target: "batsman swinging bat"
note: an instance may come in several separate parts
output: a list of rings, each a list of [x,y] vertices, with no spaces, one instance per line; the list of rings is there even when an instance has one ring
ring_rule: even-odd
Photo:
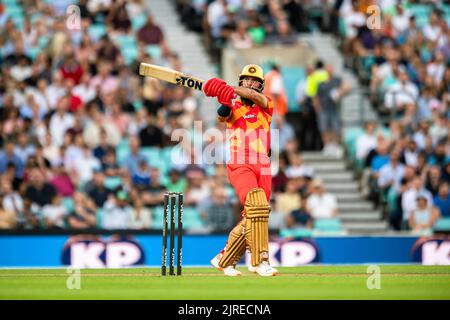
[[[194,77],[172,69],[151,64],[145,63],[140,63],[139,74],[143,76],[147,76],[159,79],[164,81],[183,86],[197,90],[202,92],[204,80],[200,79]]]

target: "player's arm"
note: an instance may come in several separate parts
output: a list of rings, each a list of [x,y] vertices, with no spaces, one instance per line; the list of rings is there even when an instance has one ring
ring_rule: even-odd
[[[260,93],[256,92],[256,91],[249,88],[243,87],[234,87],[234,92],[241,97],[244,98],[248,99],[252,101],[259,106],[263,108],[267,108],[268,106],[268,101],[267,97]]]

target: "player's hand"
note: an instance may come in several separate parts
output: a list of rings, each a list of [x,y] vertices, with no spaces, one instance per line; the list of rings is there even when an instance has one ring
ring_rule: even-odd
[[[222,104],[230,107],[232,103],[231,104],[231,100],[235,97],[235,93],[234,88],[228,85],[222,87],[219,93],[218,98],[218,102]]]
[[[222,88],[227,85],[225,81],[221,79],[217,78],[211,78],[206,82],[204,86],[204,90],[203,90],[206,96],[213,97],[217,97],[219,94]]]

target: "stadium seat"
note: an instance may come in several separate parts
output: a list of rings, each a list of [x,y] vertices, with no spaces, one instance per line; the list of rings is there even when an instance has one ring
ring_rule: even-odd
[[[121,51],[125,64],[128,65],[135,61],[138,55],[138,51],[137,44],[135,43],[127,43],[121,46]]]
[[[148,161],[150,166],[154,163],[160,162],[160,160],[163,160],[161,156],[161,149],[158,147],[142,147],[141,150],[142,154],[144,154]]]
[[[63,197],[62,200],[62,204],[63,206],[69,213],[74,211],[74,202],[72,197]]]
[[[342,224],[340,220],[338,219],[318,219],[314,221],[314,228],[316,231],[327,232],[337,232],[342,231]]]
[[[12,6],[16,6],[18,5],[18,1],[16,0],[3,0],[2,3],[7,7]]]
[[[41,52],[41,48],[37,47],[28,47],[26,50],[28,56],[34,61],[39,53]]]
[[[105,177],[104,186],[109,189],[113,190],[120,186],[122,184],[122,180],[120,177],[116,176],[108,176],[110,177]]]
[[[160,46],[158,45],[149,45],[145,47],[145,52],[150,55],[153,59],[158,60],[162,58],[162,50]]]
[[[151,209],[152,213],[152,220],[150,228],[153,229],[161,229],[163,228],[164,208],[163,206],[157,206]]]
[[[147,17],[145,13],[142,13],[136,16],[131,19],[132,27],[133,30],[137,30],[139,29],[146,23]]]
[[[97,208],[96,217],[96,224],[97,228],[103,228],[103,224],[102,226],[103,220],[103,210],[104,209],[100,208],[98,210]]]
[[[118,162],[119,166],[123,166],[124,165],[126,160],[130,153],[130,149],[128,145],[129,144],[123,145],[119,143],[116,147],[116,152],[117,164]]]
[[[102,36],[106,34],[107,31],[105,25],[101,24],[93,24],[89,27],[88,32],[89,36],[95,41],[99,40]]]
[[[436,232],[450,232],[450,218],[441,218],[439,219],[438,219],[433,227],[433,231]]]
[[[284,229],[280,230],[280,236],[283,238],[301,238],[310,237],[313,235],[313,231],[311,229],[303,228],[294,228],[292,229]]]

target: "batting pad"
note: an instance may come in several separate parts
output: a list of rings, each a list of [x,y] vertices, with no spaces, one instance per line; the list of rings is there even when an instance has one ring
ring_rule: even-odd
[[[219,266],[222,268],[228,267],[228,266],[237,264],[245,252],[246,248],[246,241],[244,233],[244,227],[245,219],[239,223],[231,232],[223,255],[219,262]]]
[[[268,254],[268,224],[270,209],[264,190],[260,188],[250,190],[246,198],[245,207],[245,237],[251,253],[251,262],[252,266],[257,266],[262,262],[263,258],[267,260]]]

